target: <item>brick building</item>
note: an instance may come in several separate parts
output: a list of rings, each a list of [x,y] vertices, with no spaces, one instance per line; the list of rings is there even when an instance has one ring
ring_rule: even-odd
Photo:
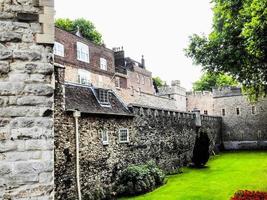
[[[64,66],[66,70],[66,74],[65,79],[67,82],[71,82],[83,84],[92,84],[97,87],[110,88],[114,88],[114,82],[112,79],[115,73],[114,56],[113,51],[103,46],[100,46],[93,43],[84,38],[72,33],[62,30],[58,28],[55,28],[55,46],[54,48],[55,62]]]

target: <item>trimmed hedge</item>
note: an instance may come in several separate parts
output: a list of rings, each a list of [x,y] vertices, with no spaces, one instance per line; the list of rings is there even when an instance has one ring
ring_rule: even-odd
[[[240,191],[236,192],[234,196],[230,198],[232,199],[229,200],[267,200],[267,192],[252,191],[244,190],[245,191]]]
[[[117,185],[117,194],[120,196],[129,196],[143,194],[152,190],[164,184],[165,175],[163,171],[157,167],[154,163],[149,162],[148,164],[142,165],[131,165],[121,172],[120,178]]]
[[[202,131],[201,130],[199,136],[196,137],[195,145],[193,151],[193,155],[192,162],[194,163],[195,167],[202,167],[206,164],[209,159],[209,149],[210,141],[207,133]]]

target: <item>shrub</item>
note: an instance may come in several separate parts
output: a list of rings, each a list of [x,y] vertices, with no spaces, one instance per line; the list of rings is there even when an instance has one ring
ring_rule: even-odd
[[[149,163],[145,165],[131,165],[121,172],[120,178],[117,185],[117,191],[118,195],[125,195],[125,196],[142,194],[151,191],[164,183],[165,175],[162,170],[158,168],[155,164],[150,162],[151,163]]]
[[[234,196],[230,198],[232,199],[230,200],[267,200],[267,192],[252,191],[244,190],[245,191],[240,191],[236,192]]]
[[[202,132],[201,130],[199,137],[198,135],[195,142],[195,145],[193,151],[193,156],[192,161],[196,167],[201,167],[205,165],[209,158],[209,149],[210,141],[208,136],[206,132]]]

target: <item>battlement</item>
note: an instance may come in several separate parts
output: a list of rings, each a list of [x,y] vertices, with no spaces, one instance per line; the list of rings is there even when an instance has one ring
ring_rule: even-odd
[[[240,96],[242,95],[242,91],[240,87],[226,86],[227,87],[213,88],[212,90],[213,96],[214,98],[227,97],[236,96]]]
[[[185,95],[190,96],[195,96],[199,97],[204,96],[212,96],[213,95],[212,92],[208,91],[190,91],[185,93],[187,94]]]

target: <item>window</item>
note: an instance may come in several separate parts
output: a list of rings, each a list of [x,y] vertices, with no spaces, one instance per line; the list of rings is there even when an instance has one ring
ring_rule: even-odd
[[[115,86],[116,88],[120,88],[120,77],[116,77],[115,80]]]
[[[109,131],[103,130],[101,132],[101,140],[103,144],[104,145],[108,145],[109,143],[108,132]]]
[[[145,83],[145,79],[143,75],[141,75],[141,82],[144,86]]]
[[[109,90],[99,89],[99,95],[98,95],[100,103],[105,104],[109,104],[108,91]]]
[[[77,59],[81,61],[89,63],[89,47],[87,45],[80,42],[77,42]]]
[[[125,143],[129,142],[129,135],[128,131],[129,133],[128,129],[124,128],[123,129],[119,129],[119,142],[121,143]]]
[[[131,95],[134,96],[134,88],[135,87],[131,86]]]
[[[140,83],[140,76],[141,75],[137,74],[136,73],[137,83]]]
[[[236,114],[239,115],[240,115],[240,109],[238,108],[236,108]]]
[[[222,116],[225,116],[226,112],[225,113],[225,109],[222,109]]]
[[[64,57],[64,45],[60,44],[62,43],[55,42],[54,45],[54,54],[59,56]]]
[[[207,115],[208,115],[208,111],[206,110],[204,110],[204,114]]]
[[[107,70],[107,60],[104,58],[100,58],[100,69],[105,70]]]
[[[79,69],[78,70],[78,82],[81,84],[88,85],[90,82],[90,72],[85,70]]]
[[[256,108],[257,107],[253,106],[251,108],[251,114],[254,115],[256,114]]]

